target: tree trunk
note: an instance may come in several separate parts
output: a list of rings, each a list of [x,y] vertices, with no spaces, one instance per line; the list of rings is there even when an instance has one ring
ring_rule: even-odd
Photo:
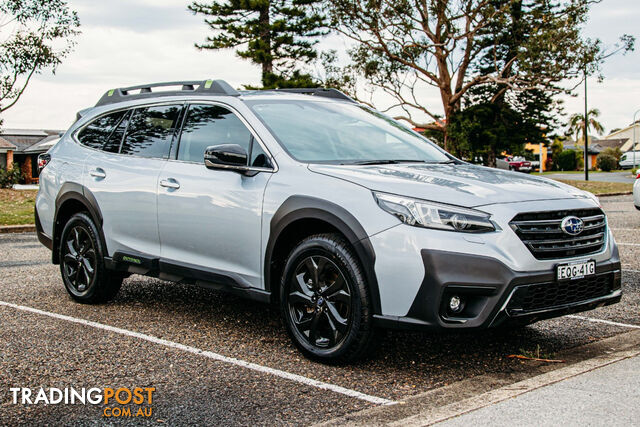
[[[268,3],[261,11],[260,9],[259,22],[261,31],[260,33],[260,37],[263,43],[265,52],[264,58],[261,64],[262,66],[262,80],[265,85],[265,77],[269,74],[273,73],[273,67],[272,50],[271,39],[270,16],[270,4]]]
[[[497,167],[496,152],[496,148],[494,144],[491,144],[488,151],[487,156],[488,167],[496,168]]]

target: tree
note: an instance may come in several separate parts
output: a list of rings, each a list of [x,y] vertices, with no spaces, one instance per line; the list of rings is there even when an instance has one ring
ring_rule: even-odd
[[[78,34],[79,20],[76,13],[69,10],[66,1],[60,0],[0,0],[0,37],[3,41],[0,45],[0,114],[16,104],[26,89],[33,76],[49,69],[55,73],[56,68],[71,51],[74,45],[73,36]]]
[[[577,142],[581,140],[584,141],[585,120],[583,114],[576,113],[576,114],[571,115],[567,124],[567,135],[575,135],[575,141]],[[595,119],[600,116],[600,111],[597,109],[591,109],[588,113],[589,119],[587,125],[588,130],[593,129],[600,135],[604,132],[604,126],[598,121]]]
[[[214,35],[207,37],[205,43],[196,44],[196,48],[213,50],[239,48],[236,53],[239,57],[250,60],[261,67],[261,78],[263,87],[288,87],[317,86],[311,76],[295,69],[298,62],[309,63],[317,58],[315,47],[320,36],[326,35],[324,16],[311,7],[320,0],[226,0],[207,2],[196,1],[187,7],[195,14],[205,15],[205,23],[214,31]]]
[[[453,115],[449,127],[449,137],[458,142],[456,154],[469,158],[482,157],[489,166],[496,167],[496,156],[501,152],[518,153],[523,152],[526,135],[532,133],[531,128],[535,128],[536,124],[528,121],[519,113],[506,104],[488,103],[483,103],[471,106]]]
[[[545,97],[567,91],[561,87],[561,82],[579,76],[585,56],[594,57],[600,48],[598,42],[581,38],[581,29],[587,18],[587,13],[592,0],[523,1],[505,0],[424,0],[420,1],[400,0],[336,0],[326,4],[333,29],[354,41],[356,45],[350,52],[353,67],[360,71],[372,86],[379,88],[393,96],[397,102],[392,108],[404,111],[396,117],[419,127],[437,129],[431,123],[421,123],[413,117],[418,113],[436,121],[441,117],[437,110],[430,107],[421,95],[424,87],[435,87],[440,93],[442,111],[448,125],[455,113],[461,110],[464,97],[473,89],[488,85],[496,86],[495,95],[502,96],[509,92],[517,93],[536,90]],[[445,125],[445,147],[455,151],[455,143],[448,138]],[[498,35],[494,34],[494,28],[503,28]],[[502,37],[513,34],[508,41]]]

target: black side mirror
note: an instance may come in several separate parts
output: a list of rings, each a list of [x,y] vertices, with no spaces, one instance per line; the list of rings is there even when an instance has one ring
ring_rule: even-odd
[[[228,169],[240,171],[248,171],[248,154],[244,148],[237,144],[220,144],[222,145],[211,146],[207,147],[204,154],[204,158],[205,166],[210,169]]]

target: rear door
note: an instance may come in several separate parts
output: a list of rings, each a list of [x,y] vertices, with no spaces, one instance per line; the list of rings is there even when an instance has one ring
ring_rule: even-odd
[[[158,177],[169,155],[171,144],[176,132],[179,117],[182,107],[181,103],[138,107],[127,112],[118,126],[99,151],[95,152],[85,163],[85,186],[94,194],[103,215],[103,228],[109,254],[111,256],[117,251],[140,254],[157,258],[160,254],[160,247],[157,218],[157,191]]]
[[[204,104],[190,104],[186,113],[182,133],[178,141],[177,160],[168,160],[160,176],[158,199],[158,220],[163,260],[181,266],[233,277],[235,281],[251,287],[261,287],[261,263],[260,254],[263,192],[272,173],[243,174],[233,171],[208,169],[204,163],[204,152],[206,147],[222,144],[239,144],[250,154],[249,161],[252,166],[271,169],[271,164],[265,151],[241,117],[224,105]]]

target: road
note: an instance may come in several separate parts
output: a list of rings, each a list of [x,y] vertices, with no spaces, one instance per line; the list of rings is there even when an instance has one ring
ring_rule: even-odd
[[[592,181],[609,182],[632,183],[636,180],[629,170],[625,171],[619,172],[605,172],[589,173],[589,180]],[[544,178],[567,180],[577,180],[584,181],[584,173],[560,173],[544,174]]]
[[[556,365],[511,359],[508,355],[538,352],[549,357],[562,357],[572,364],[607,352],[607,346],[592,348],[598,342],[628,332],[633,325],[640,325],[640,213],[633,208],[630,196],[602,198],[602,202],[619,245],[623,267],[623,302],[577,316],[539,322],[520,330],[432,334],[393,331],[381,338],[380,350],[368,360],[351,366],[328,366],[308,361],[293,347],[274,308],[218,292],[134,275],[126,280],[118,297],[110,304],[90,306],[73,303],[62,286],[58,267],[50,264],[50,254],[32,234],[0,235],[0,419],[3,424],[39,424],[61,419],[66,424],[86,424],[105,421],[101,405],[27,405],[11,403],[9,387],[155,387],[152,417],[126,420],[134,423],[247,424],[309,424],[335,420],[370,408],[404,408],[401,417],[410,416],[411,405],[384,405],[406,401],[480,377],[490,376],[497,385],[538,375],[543,370],[555,369]]]

